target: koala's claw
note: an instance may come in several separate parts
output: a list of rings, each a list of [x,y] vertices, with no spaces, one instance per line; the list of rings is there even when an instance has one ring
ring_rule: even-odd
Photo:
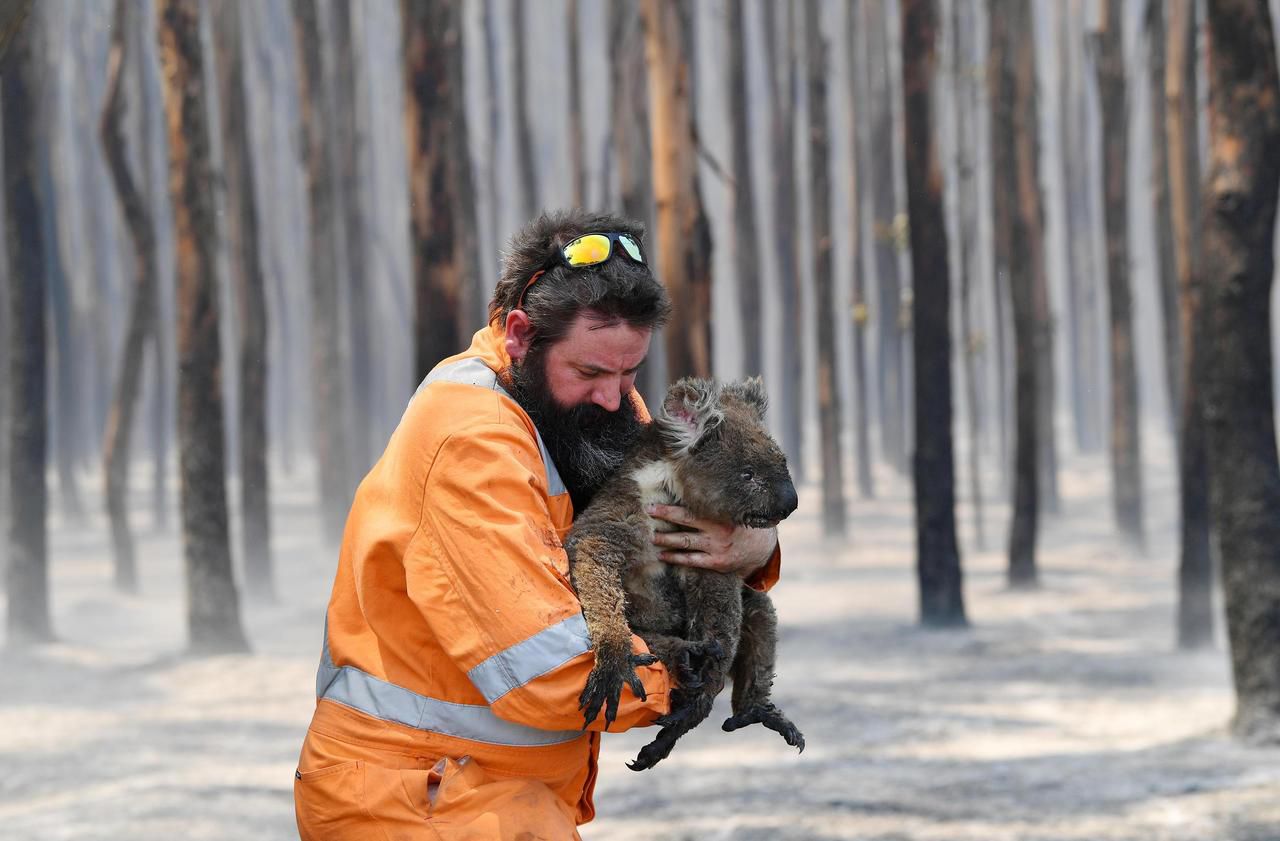
[[[727,719],[722,725],[723,731],[730,732],[752,724],[758,723],[780,734],[789,745],[797,747],[799,752],[804,752],[805,740],[801,732],[772,702],[751,707]]]
[[[669,755],[677,739],[686,732],[685,728],[674,726],[664,726],[652,742],[641,749],[636,759],[626,764],[629,769],[635,771],[642,771],[650,769]]]
[[[636,667],[649,665],[656,662],[658,658],[650,654],[629,654],[622,658],[601,657],[597,652],[597,661],[579,698],[579,709],[584,712],[584,730],[596,719],[603,705],[605,713],[606,730],[616,718],[623,684],[627,684],[638,699],[647,700],[647,694],[642,681],[634,671]]]

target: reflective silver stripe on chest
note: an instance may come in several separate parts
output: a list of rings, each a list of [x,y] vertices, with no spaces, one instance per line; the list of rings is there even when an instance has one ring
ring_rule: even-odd
[[[534,728],[501,719],[486,705],[471,705],[445,701],[425,696],[375,677],[352,666],[336,667],[330,654],[326,621],[323,653],[317,675],[317,698],[337,702],[379,719],[434,733],[490,744],[531,747],[561,744],[580,738],[583,731],[553,731]]]
[[[429,385],[436,382],[447,382],[474,386],[499,392],[510,398],[510,394],[503,388],[494,372],[478,358],[470,357],[445,365],[441,365],[432,370],[415,391],[415,396]],[[540,453],[544,466],[549,497],[567,493],[567,489],[563,482],[540,433],[534,428]]]

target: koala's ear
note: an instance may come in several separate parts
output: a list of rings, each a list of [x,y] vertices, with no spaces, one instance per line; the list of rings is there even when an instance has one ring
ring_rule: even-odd
[[[764,420],[768,405],[767,394],[762,380],[758,375],[741,381],[724,385],[723,392],[725,396],[734,398],[742,402],[754,411],[760,421]]]
[[[712,380],[685,378],[670,386],[664,402],[662,411],[655,420],[664,443],[676,456],[680,457],[688,454],[707,433],[723,421],[723,412],[719,405],[720,389]]]

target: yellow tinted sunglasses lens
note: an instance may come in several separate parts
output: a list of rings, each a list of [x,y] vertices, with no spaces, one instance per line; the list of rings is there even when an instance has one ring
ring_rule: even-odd
[[[610,252],[610,240],[608,236],[597,234],[589,234],[574,240],[564,247],[564,255],[570,266],[583,266],[599,264],[608,259]]]
[[[632,237],[625,235],[619,235],[618,241],[631,259],[640,263],[644,263],[638,243]]]

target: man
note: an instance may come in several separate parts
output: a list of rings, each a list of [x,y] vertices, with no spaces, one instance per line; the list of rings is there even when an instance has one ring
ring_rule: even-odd
[[[620,461],[632,432],[649,418],[633,381],[671,305],[644,260],[639,226],[614,216],[574,212],[540,216],[514,237],[490,306],[490,325],[476,333],[469,350],[441,362],[420,385],[380,459],[358,488],[346,526],[331,600],[317,682],[317,708],[302,749],[295,782],[295,806],[302,839],[389,838],[576,839],[576,825],[590,821],[602,716],[584,731],[578,699],[594,661],[561,544],[573,518]],[[655,537],[669,561],[737,573],[759,588],[777,580],[777,533],[695,521],[682,508],[668,507],[653,512],[693,530]],[[672,679],[660,663],[638,668],[646,693],[641,697],[624,688],[613,730],[648,724],[667,711]],[[632,637],[634,651],[647,652],[642,639]]]

